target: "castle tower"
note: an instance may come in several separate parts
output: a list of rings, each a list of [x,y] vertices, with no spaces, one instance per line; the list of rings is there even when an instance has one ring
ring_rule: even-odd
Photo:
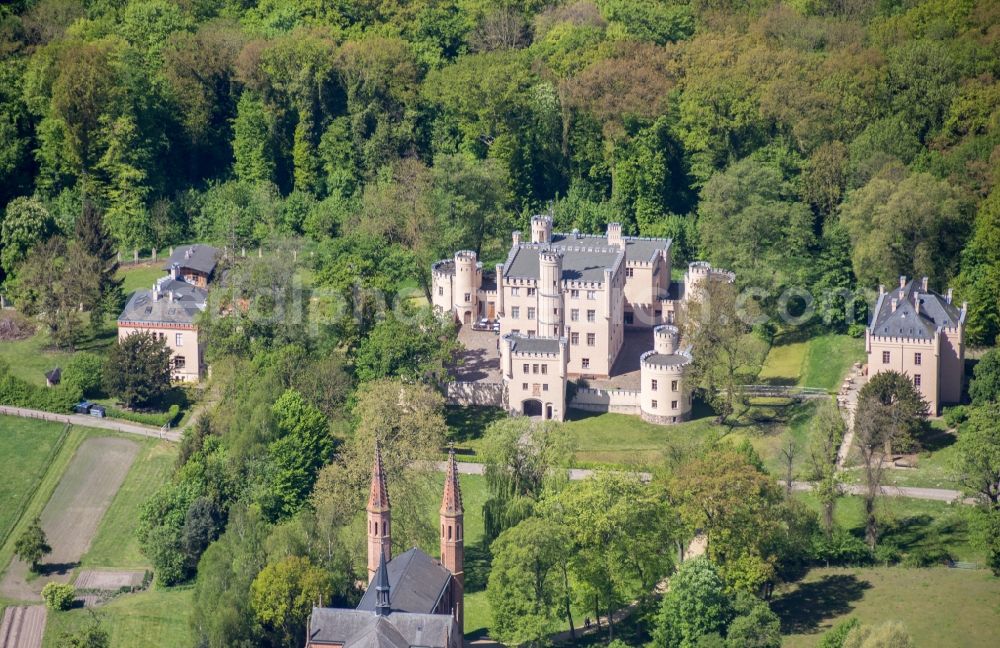
[[[691,410],[691,391],[687,384],[686,376],[687,370],[693,359],[688,350],[679,349],[680,334],[677,327],[670,325],[661,325],[654,328],[653,349],[640,355],[640,417],[647,422],[663,425],[680,422],[689,419]]]
[[[538,308],[538,336],[543,337],[559,337],[563,335],[563,303],[561,285],[562,253],[557,250],[544,250],[539,253]]]
[[[534,215],[531,220],[531,227],[532,243],[551,243],[552,221],[551,216],[545,215]]]
[[[679,330],[676,326],[668,325],[661,325],[654,328],[654,349],[657,353],[667,355],[674,354],[678,348],[679,342]]]
[[[460,631],[464,633],[464,531],[462,499],[454,450],[452,449],[449,454],[448,464],[440,513],[441,534],[440,541],[441,564],[454,575],[451,591],[451,606]]]
[[[455,265],[455,276],[453,296],[455,311],[460,323],[467,324],[473,323],[478,316],[477,292],[481,284],[480,268],[477,261],[477,254],[469,249],[456,252],[454,259]]]
[[[607,241],[609,246],[616,246],[624,249],[625,243],[622,233],[622,227],[621,223],[613,222],[608,224],[607,229]]]
[[[375,454],[367,513],[368,529],[368,574],[370,583],[379,569],[379,562],[383,556],[390,560],[392,555],[391,540],[391,525],[390,504],[385,480],[380,447],[376,440]]]

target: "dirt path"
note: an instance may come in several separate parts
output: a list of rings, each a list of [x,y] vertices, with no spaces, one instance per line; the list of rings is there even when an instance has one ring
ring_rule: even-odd
[[[10,599],[26,601],[39,600],[41,588],[49,581],[67,582],[71,573],[87,550],[104,514],[121,485],[139,451],[139,445],[131,440],[119,438],[89,438],[81,444],[40,516],[41,524],[52,550],[41,565],[42,575],[28,583],[29,570],[27,564],[15,557],[0,582],[0,595]]]
[[[46,610],[44,606],[37,605],[35,606],[20,606],[6,608],[0,626],[0,648],[41,648],[46,618]]]

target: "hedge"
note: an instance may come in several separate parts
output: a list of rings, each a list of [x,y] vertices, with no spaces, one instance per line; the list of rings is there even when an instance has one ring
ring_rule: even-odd
[[[157,413],[135,412],[124,410],[111,406],[105,406],[105,410],[106,416],[118,419],[122,419],[136,423],[160,427],[169,423],[174,423],[179,416],[180,412],[180,408],[178,404],[173,404],[165,413]]]

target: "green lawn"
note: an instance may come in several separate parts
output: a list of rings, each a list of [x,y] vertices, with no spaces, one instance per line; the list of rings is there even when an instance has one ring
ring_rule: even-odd
[[[124,595],[95,610],[105,629],[109,632],[111,648],[130,648],[135,646],[173,648],[180,648],[191,645],[189,619],[193,603],[193,587],[163,589],[156,588],[140,593]],[[63,633],[76,631],[90,622],[90,611],[85,609],[75,609],[64,612],[49,612],[43,645],[47,648],[54,648],[59,645],[59,639]]]
[[[772,346],[768,353],[758,378],[759,382],[763,384],[788,385],[797,385],[800,381],[807,351],[809,346],[809,342],[796,342],[796,343],[777,345]]]
[[[89,549],[81,561],[81,567],[90,568],[132,569],[149,567],[149,562],[140,552],[135,532],[141,507],[151,494],[169,479],[177,456],[177,446],[163,441],[146,440],[140,453],[134,462],[125,480],[105,514]]]
[[[805,357],[799,385],[805,387],[821,388],[835,393],[854,362],[865,362],[864,339],[843,335],[828,334],[811,339]]]
[[[944,502],[897,497],[884,497],[877,501],[880,529],[880,541],[894,545],[904,553],[920,550],[944,549],[956,560],[984,564],[983,553],[970,545],[968,534],[966,512],[962,505],[954,505]],[[855,496],[846,496],[838,499],[835,511],[835,523],[859,537],[863,536],[864,515],[862,498]],[[821,506],[811,493],[796,493],[795,497],[817,512]]]
[[[162,268],[163,262],[159,261],[155,264],[125,267],[121,268],[118,273],[118,277],[124,280],[122,286],[124,293],[127,299],[136,289],[151,289],[155,280],[167,274]]]
[[[64,425],[37,420],[0,416],[0,474],[4,475],[0,482],[0,546],[6,540],[8,532],[15,523],[37,489],[55,455],[61,447],[66,429]]]
[[[824,568],[811,570],[806,578],[778,594],[772,604],[782,621],[785,648],[805,648],[817,645],[823,633],[836,623],[854,617],[868,625],[896,619],[905,625],[918,648],[935,648],[947,646],[966,648],[991,648],[995,646],[1000,625],[1000,580],[985,570],[934,568],[925,569],[893,567],[889,568]]]

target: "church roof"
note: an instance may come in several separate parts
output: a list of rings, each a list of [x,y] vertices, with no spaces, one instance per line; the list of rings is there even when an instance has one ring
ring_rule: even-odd
[[[458,472],[454,449],[449,452],[446,476],[440,514],[454,517],[463,513],[463,509],[460,485],[458,479]]]
[[[314,607],[310,618],[308,642],[312,644],[341,645],[346,648],[445,648],[450,645],[449,639],[458,631],[452,615],[417,614],[397,612],[381,617],[372,611]]]
[[[387,573],[391,595],[390,602],[394,615],[396,611],[429,614],[435,610],[452,577],[451,573],[438,562],[418,548],[415,547],[389,560],[387,564]],[[361,611],[375,612],[378,595],[375,587],[368,587],[357,609]]]

